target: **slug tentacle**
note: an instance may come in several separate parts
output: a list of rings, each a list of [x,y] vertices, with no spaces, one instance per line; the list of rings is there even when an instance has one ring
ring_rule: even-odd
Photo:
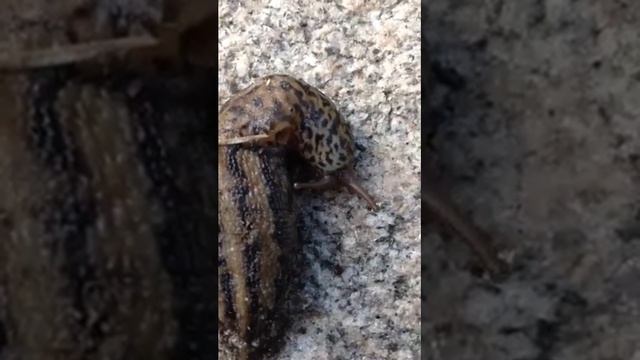
[[[335,175],[324,175],[320,180],[307,182],[298,182],[294,183],[294,189],[299,190],[304,189],[321,190],[325,190],[330,189],[336,187],[337,183],[337,179]]]
[[[376,202],[372,196],[362,187],[355,173],[352,168],[348,168],[341,171],[339,175],[339,179],[342,184],[349,189],[365,200],[368,204],[369,208],[373,210],[377,210],[378,206]]]
[[[307,182],[297,182],[293,184],[295,190],[309,189],[316,190],[325,190],[335,188],[342,186],[345,187],[366,201],[370,209],[374,210],[378,209],[378,205],[373,198],[361,185],[358,180],[357,176],[352,168],[346,168],[334,174],[330,174],[323,176],[320,180]]]

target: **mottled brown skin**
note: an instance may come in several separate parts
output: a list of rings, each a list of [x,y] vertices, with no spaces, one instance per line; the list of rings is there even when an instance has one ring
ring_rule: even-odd
[[[271,75],[261,79],[254,85],[240,92],[222,106],[219,117],[219,146],[234,144],[286,145],[298,152],[305,160],[324,176],[315,182],[293,184],[295,189],[326,189],[341,184],[355,192],[365,200],[372,209],[378,207],[372,197],[359,185],[351,166],[354,158],[354,143],[349,126],[331,100],[317,89],[288,75]]]
[[[239,338],[237,359],[248,359],[266,350],[274,333],[280,330],[274,316],[286,290],[286,274],[292,271],[290,259],[294,256],[297,242],[296,217],[292,207],[293,190],[306,188],[321,189],[343,184],[363,197],[371,207],[376,207],[375,201],[357,184],[352,168],[354,144],[349,127],[331,101],[318,90],[301,81],[286,75],[272,75],[261,79],[253,86],[239,92],[223,105],[219,114],[219,147],[218,170],[219,178],[218,291],[219,321],[221,329],[229,330]],[[319,181],[308,183],[293,183],[287,171],[288,165],[287,154],[296,153],[324,175]]]

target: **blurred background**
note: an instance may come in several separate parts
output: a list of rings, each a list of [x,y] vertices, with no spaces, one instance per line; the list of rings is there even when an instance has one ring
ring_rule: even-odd
[[[433,80],[427,128],[432,129],[432,145],[457,202],[481,225],[491,233],[514,268],[512,276],[499,284],[477,278],[463,268],[469,253],[460,242],[444,239],[427,229],[423,255],[426,266],[423,280],[427,293],[423,359],[537,359],[640,359],[640,287],[637,282],[640,273],[639,188],[640,85],[638,74],[640,59],[637,32],[640,22],[640,4],[630,2],[486,1],[432,1],[423,2],[424,32]]]

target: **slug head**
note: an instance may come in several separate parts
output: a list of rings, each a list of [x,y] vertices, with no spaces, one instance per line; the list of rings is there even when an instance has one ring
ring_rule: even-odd
[[[353,169],[354,153],[355,146],[348,125],[340,119],[336,118],[329,126],[320,127],[302,126],[301,135],[297,140],[297,149],[302,158],[318,172],[324,175],[318,180],[307,182],[294,182],[294,190],[309,189],[322,190],[341,187],[345,187],[366,201],[371,209],[379,208],[372,196],[362,187],[358,178]]]

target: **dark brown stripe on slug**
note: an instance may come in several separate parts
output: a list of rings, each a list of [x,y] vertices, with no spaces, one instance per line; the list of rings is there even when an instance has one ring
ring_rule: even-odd
[[[241,273],[235,274],[237,283],[244,286],[237,295],[244,293],[244,298],[236,303],[243,308],[241,313],[245,315],[239,317],[240,332],[244,333],[243,337],[251,343],[258,338],[262,331],[261,309],[260,288],[262,279],[259,272],[260,267],[264,264],[262,248],[263,244],[267,245],[270,240],[267,235],[260,231],[265,222],[270,222],[270,217],[267,213],[269,209],[265,199],[261,198],[265,191],[263,184],[256,176],[256,152],[255,148],[244,148],[235,158],[240,169],[234,176],[239,193],[242,193],[242,205],[238,200],[236,207],[240,211],[244,230],[241,240],[241,249],[238,253],[242,259]]]
[[[251,290],[248,283],[246,267],[248,261],[258,261],[251,258],[247,259],[248,255],[245,251],[245,246],[251,239],[247,238],[252,234],[240,229],[249,229],[255,220],[252,215],[254,210],[249,198],[250,190],[250,182],[245,171],[242,157],[247,150],[239,145],[220,148],[222,161],[218,164],[226,177],[221,191],[227,192],[223,195],[232,204],[225,204],[228,206],[221,229],[223,233],[219,235],[220,246],[225,258],[226,272],[229,276],[229,289],[224,289],[223,300],[226,308],[233,307],[234,312],[233,317],[229,318],[228,325],[235,328],[243,339],[247,337],[246,331],[252,319],[252,313],[250,309],[248,294]],[[243,233],[236,233],[239,229]]]
[[[218,300],[223,309],[219,309],[218,319],[224,318],[229,323],[233,323],[237,316],[234,301],[234,288],[231,281],[231,277],[225,256],[226,249],[224,247],[225,242],[219,240],[218,243]],[[220,230],[221,226],[219,224],[217,233],[220,237]],[[221,292],[222,296],[219,295]]]
[[[269,189],[269,200],[271,209],[272,208],[277,205],[276,209],[283,205],[273,197],[283,192],[288,186],[287,182],[283,182],[282,180],[288,180],[287,174],[276,174],[274,171],[274,166],[278,171],[283,172],[279,165],[284,165],[284,158],[286,155],[284,150],[277,148],[271,148],[267,149],[260,149],[257,153],[259,160],[260,171],[267,189]]]
[[[246,339],[253,340],[266,340],[264,335],[270,332],[271,312],[273,304],[271,295],[276,295],[269,291],[273,286],[274,278],[266,273],[263,269],[278,269],[280,264],[270,255],[273,248],[278,246],[275,231],[272,231],[279,213],[272,206],[269,200],[270,194],[282,191],[282,184],[269,183],[265,178],[275,162],[277,165],[277,159],[260,157],[263,149],[254,147],[246,153],[244,164],[248,172],[250,172],[249,181],[252,187],[252,214],[254,227],[249,231],[247,240],[243,253],[245,261],[246,282],[249,298],[249,327]]]
[[[137,143],[139,156],[147,176],[151,181],[150,195],[159,200],[163,214],[163,222],[154,229],[157,240],[158,254],[171,281],[173,293],[173,310],[178,326],[177,338],[171,355],[172,359],[206,359],[215,351],[216,337],[216,308],[214,304],[216,285],[214,263],[211,257],[214,250],[195,233],[196,227],[194,223],[196,213],[191,214],[190,203],[194,200],[187,196],[187,189],[179,188],[176,175],[184,162],[179,159],[169,158],[162,128],[166,114],[171,114],[173,109],[182,107],[183,98],[178,97],[165,87],[158,88],[149,87],[142,89],[137,96],[127,98],[129,107],[137,116],[135,133],[146,134]]]
[[[243,253],[247,303],[242,304],[247,307],[247,318],[244,323],[248,326],[247,341],[262,340],[260,347],[270,340],[266,335],[278,330],[278,325],[274,321],[283,291],[283,277],[288,271],[281,266],[291,255],[288,250],[296,239],[295,228],[295,219],[292,209],[292,193],[286,165],[284,148],[271,148],[255,147],[244,151],[242,158],[242,165],[251,189],[249,200],[250,206],[251,225],[245,235]]]
[[[255,339],[259,333],[260,329],[260,309],[261,311],[259,295],[260,287],[260,282],[259,269],[262,262],[260,258],[260,238],[258,237],[244,247],[243,251],[244,263],[244,268],[246,276],[244,280],[248,291],[249,298],[248,315],[249,325],[248,332],[246,335],[248,339]]]
[[[264,184],[268,190],[268,197],[269,207],[273,214],[274,236],[277,244],[282,251],[279,260],[282,265],[286,267],[287,265],[286,261],[291,257],[291,253],[294,248],[297,241],[297,237],[296,218],[293,209],[293,194],[291,181],[286,169],[286,155],[284,149],[276,148],[264,149],[258,152],[260,168]],[[282,274],[286,274],[287,270],[285,267]]]
[[[248,226],[248,219],[249,211],[247,203],[247,197],[249,190],[248,180],[244,172],[239,163],[238,155],[241,148],[240,146],[229,146],[225,152],[229,172],[234,179],[235,186],[233,188],[232,197],[238,210],[239,215],[244,226]]]
[[[222,291],[224,303],[224,316],[229,320],[235,320],[237,316],[235,309],[235,305],[233,299],[234,290],[231,281],[231,275],[227,266],[226,262],[223,258],[219,257],[218,271],[219,273],[221,290],[220,288],[219,291]]]
[[[98,308],[90,300],[104,291],[97,278],[95,265],[90,255],[88,233],[95,226],[96,214],[94,191],[90,186],[91,173],[82,154],[70,133],[62,126],[55,106],[58,95],[67,79],[65,72],[56,69],[35,72],[32,78],[32,86],[26,98],[33,100],[30,106],[33,111],[29,119],[31,150],[55,180],[56,188],[47,200],[41,216],[47,230],[47,239],[52,263],[59,263],[59,269],[65,278],[64,291],[70,296],[75,316],[68,319],[76,324],[64,330],[70,331],[74,343],[86,346],[77,350],[83,359],[90,356],[100,347],[105,335],[103,329],[108,322],[110,310],[109,306]]]
[[[58,171],[62,171],[68,168],[71,155],[61,130],[59,124],[55,107],[55,102],[58,97],[60,91],[64,85],[64,75],[54,70],[36,72],[32,76],[30,87],[25,97],[30,100],[29,109],[30,113],[29,120],[30,144],[34,150],[34,154],[46,165]]]

